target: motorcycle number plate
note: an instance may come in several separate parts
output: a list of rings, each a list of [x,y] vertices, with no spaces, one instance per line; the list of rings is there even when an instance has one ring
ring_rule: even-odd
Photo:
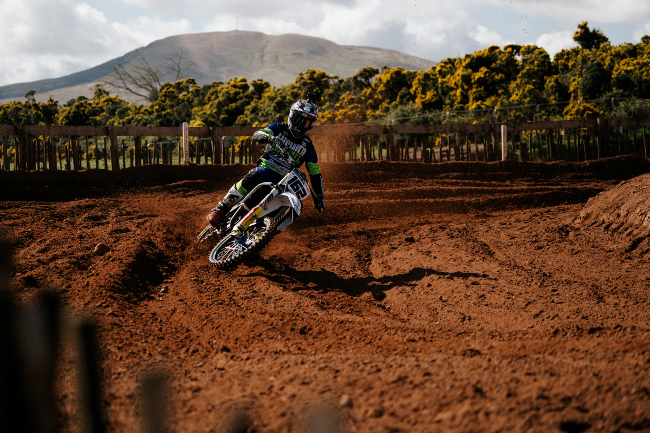
[[[290,180],[288,184],[289,188],[293,191],[298,198],[302,200],[303,199],[307,196],[307,192],[301,179],[294,177],[294,178]]]

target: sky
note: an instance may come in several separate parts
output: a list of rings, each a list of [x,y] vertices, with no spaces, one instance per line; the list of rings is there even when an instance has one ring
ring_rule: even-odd
[[[580,22],[589,21],[589,28],[599,28],[616,45],[627,42],[638,43],[643,35],[650,34],[650,0],[426,0],[321,0],[317,2],[303,2],[292,0],[240,0],[236,1],[208,0],[0,0],[0,85],[59,77],[95,66],[159,39],[178,34],[239,30],[257,31],[272,35],[293,33],[324,38],[339,44],[369,46],[391,49],[434,61],[460,56],[492,45],[533,44],[543,47],[552,55],[564,48],[575,46],[572,36]]]

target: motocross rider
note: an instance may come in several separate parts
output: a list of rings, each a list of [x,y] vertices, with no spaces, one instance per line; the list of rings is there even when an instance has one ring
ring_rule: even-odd
[[[318,108],[311,100],[316,96],[308,91],[306,100],[299,100],[293,104],[290,110],[287,123],[274,123],[254,133],[253,140],[266,145],[266,149],[258,161],[257,167],[249,171],[240,181],[233,185],[220,203],[212,209],[206,218],[212,226],[218,227],[229,210],[243,199],[254,187],[263,182],[271,182],[276,184],[291,170],[305,163],[314,192],[313,196],[315,208],[320,212],[324,212],[324,197],[322,177],[318,162],[317,154],[311,140],[306,134],[318,120]]]

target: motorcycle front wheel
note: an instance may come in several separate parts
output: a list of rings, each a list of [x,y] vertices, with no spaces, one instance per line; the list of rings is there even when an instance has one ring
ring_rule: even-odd
[[[241,235],[231,233],[225,236],[211,252],[208,258],[210,263],[217,268],[224,268],[233,266],[238,264],[245,258],[250,256],[252,252],[259,250],[274,236],[277,230],[277,224],[275,220],[269,217],[265,217],[250,225],[245,232]]]

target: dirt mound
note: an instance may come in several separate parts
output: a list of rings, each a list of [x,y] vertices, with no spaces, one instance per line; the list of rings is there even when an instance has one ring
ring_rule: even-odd
[[[650,173],[623,182],[610,190],[602,192],[589,200],[573,223],[575,227],[601,227],[619,238],[624,242],[628,243],[627,251],[637,250],[640,254],[647,254],[650,250],[650,243],[648,239],[650,232]]]

